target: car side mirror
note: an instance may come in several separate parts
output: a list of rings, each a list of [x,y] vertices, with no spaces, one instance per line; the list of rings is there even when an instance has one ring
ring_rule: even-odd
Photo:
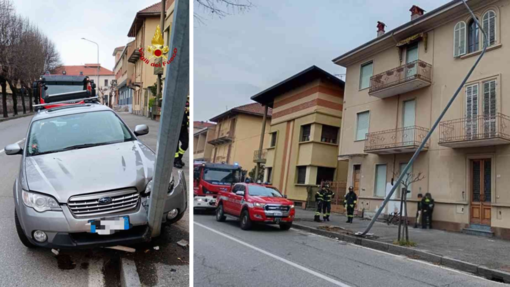
[[[243,196],[245,195],[245,192],[243,191],[238,191],[237,190],[236,195]]]
[[[145,135],[149,133],[149,127],[147,125],[143,124],[142,125],[138,125],[135,127],[134,134],[137,136]]]
[[[14,155],[21,154],[23,153],[23,149],[20,147],[18,143],[14,143],[16,144],[11,144],[5,147],[5,153],[8,155]]]

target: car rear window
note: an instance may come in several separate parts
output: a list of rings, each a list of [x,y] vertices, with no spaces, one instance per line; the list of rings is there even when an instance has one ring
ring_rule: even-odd
[[[248,189],[248,194],[251,196],[255,196],[274,197],[282,197],[282,195],[276,190],[271,188],[263,187],[265,186],[250,185]]]
[[[134,139],[129,130],[121,120],[112,111],[102,111],[96,112],[82,113],[55,117],[34,121],[31,126],[28,140],[27,155],[35,155],[55,152],[78,148],[83,148],[88,146],[110,144],[121,142],[129,141]]]

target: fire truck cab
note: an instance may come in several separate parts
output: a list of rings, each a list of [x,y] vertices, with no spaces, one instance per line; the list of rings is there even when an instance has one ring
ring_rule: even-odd
[[[86,76],[49,75],[42,75],[38,81],[33,82],[32,87],[34,98],[34,103],[36,106],[40,105],[44,105],[46,109],[61,106],[68,105],[70,101],[76,104],[77,100],[81,103],[90,98],[96,99],[95,83]],[[52,103],[56,103],[53,105],[49,105]]]
[[[220,164],[212,163],[194,163],[194,210],[199,209],[214,209],[216,206],[217,195],[220,191],[229,192],[234,184],[243,180],[243,172],[241,167],[237,165]]]

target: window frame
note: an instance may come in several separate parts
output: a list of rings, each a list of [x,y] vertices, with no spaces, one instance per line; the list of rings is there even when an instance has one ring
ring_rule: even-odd
[[[269,148],[275,148],[277,144],[278,141],[277,132],[276,130],[275,132],[271,132],[270,135],[270,139]],[[274,140],[274,145],[273,142],[273,138]]]
[[[481,22],[482,27],[484,26],[485,18],[488,14],[492,12],[494,15],[493,19],[494,23],[494,41],[491,45],[490,38],[490,32],[486,29],[484,28],[488,36],[488,43],[487,47],[489,47],[497,44],[498,42],[498,38],[497,34],[498,30],[497,26],[497,16],[498,16],[496,11],[492,9],[489,9],[483,14]],[[481,33],[482,41],[482,48],[483,46],[483,33]],[[488,26],[490,29],[490,23],[489,21]]]
[[[299,142],[307,142],[311,141],[311,124],[305,124],[300,126],[300,135]],[[304,133],[303,132],[305,127],[308,127],[309,129],[308,134],[308,138],[307,140],[303,140]]]
[[[325,167],[319,166],[317,168],[317,176],[315,181],[316,183],[316,185],[320,185],[322,183],[318,182],[319,178],[319,173],[320,175],[319,169],[329,169],[333,170],[333,176],[331,180],[327,180],[327,181],[334,182],[336,173],[337,172],[336,168],[329,167]]]
[[[321,136],[320,141],[326,143],[334,144],[338,144],[339,140],[340,127],[333,126],[329,125],[322,124],[321,132]],[[333,143],[323,140],[324,138],[325,140],[324,133],[324,129],[325,127],[335,129],[337,130],[336,133],[335,141]]]
[[[359,89],[360,91],[371,88],[370,87],[370,79],[374,74],[373,64],[374,64],[373,60],[366,62],[360,65],[360,69],[359,84]],[[366,87],[362,87],[363,72],[363,68],[369,65],[370,65],[371,65],[372,69],[371,70],[371,75],[368,82],[368,86]]]
[[[355,135],[354,136],[355,140],[353,141],[366,141],[367,139],[366,134],[369,133],[370,129],[370,110],[366,110],[364,111],[360,111],[356,113],[356,128],[354,131]],[[367,133],[365,133],[365,135],[363,139],[358,139],[358,133],[359,119],[359,115],[364,113],[368,113],[368,122]]]
[[[467,50],[466,45],[467,45],[466,41],[467,35],[466,29],[467,31],[467,23],[464,21],[458,21],[454,27],[453,45],[454,51],[454,57],[456,58],[461,57],[461,56],[466,54]],[[459,46],[455,46],[456,38],[456,33],[458,29],[459,31]],[[463,29],[464,39],[464,45],[461,45],[460,43],[462,35],[461,34]],[[460,25],[461,25],[462,23],[463,27],[456,28]],[[459,51],[463,48],[463,52]],[[457,50],[458,47],[459,50]]]
[[[375,164],[374,175],[374,189],[373,196],[376,198],[385,198],[386,196],[386,186],[388,174],[388,165],[385,163],[381,164]],[[386,168],[385,176],[384,181],[385,182],[384,189],[384,195],[381,196],[377,194],[377,193],[378,167],[380,166],[385,166]]]
[[[306,184],[306,172],[308,167],[306,166],[297,166],[296,169],[296,175],[297,173],[296,180],[296,184]],[[300,182],[299,177],[300,173],[299,172],[300,169],[304,169],[305,170],[303,182]]]

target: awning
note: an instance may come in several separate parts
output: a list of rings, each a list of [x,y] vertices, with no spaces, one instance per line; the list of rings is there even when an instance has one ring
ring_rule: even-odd
[[[427,51],[427,43],[428,33],[419,33],[400,41],[395,45],[398,47],[400,47],[408,45],[417,41],[423,40],[424,42],[425,47],[425,51]]]

